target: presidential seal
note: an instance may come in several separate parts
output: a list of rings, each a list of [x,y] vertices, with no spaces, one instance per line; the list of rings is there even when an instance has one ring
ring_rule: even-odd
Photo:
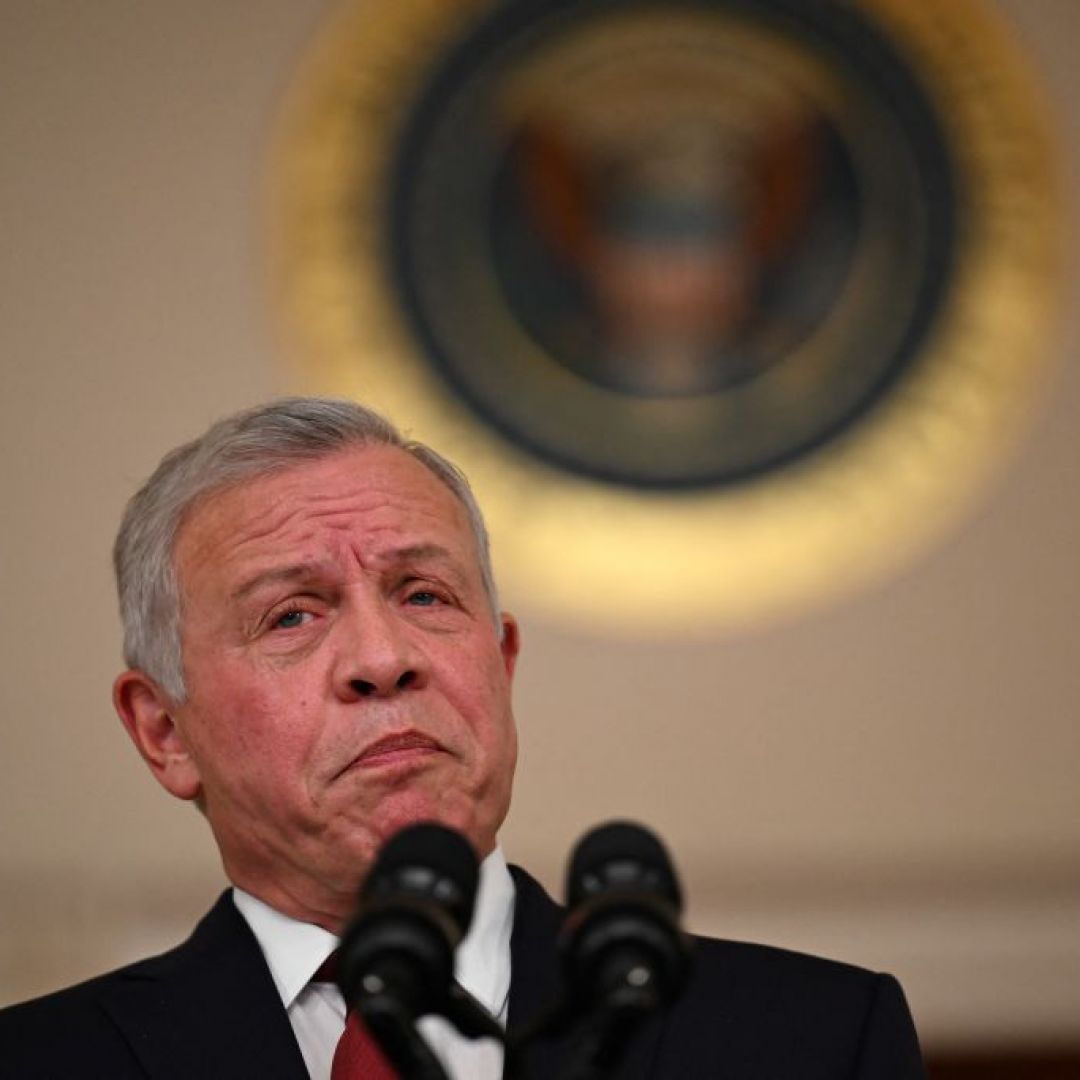
[[[621,625],[702,625],[781,608],[882,572],[930,540],[963,508],[1007,446],[1029,403],[1055,287],[1055,166],[1047,120],[1011,43],[982,2],[913,5],[897,0],[805,3],[800,0],[562,0],[458,3],[371,0],[344,9],[314,44],[293,88],[274,165],[274,254],[291,348],[301,357],[310,386],[363,397],[461,459],[480,489],[511,591],[543,606]]]

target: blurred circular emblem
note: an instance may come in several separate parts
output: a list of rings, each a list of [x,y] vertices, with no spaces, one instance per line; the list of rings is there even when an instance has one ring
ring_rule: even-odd
[[[804,0],[562,1],[358,3],[329,25],[305,64],[286,116],[276,175],[276,256],[290,328],[317,386],[360,395],[461,457],[482,492],[513,587],[555,607],[611,618],[713,622],[804,598],[887,567],[938,531],[1001,449],[1024,407],[1054,280],[1054,165],[1045,121],[1003,31],[976,0],[921,6],[898,0],[806,4]]]

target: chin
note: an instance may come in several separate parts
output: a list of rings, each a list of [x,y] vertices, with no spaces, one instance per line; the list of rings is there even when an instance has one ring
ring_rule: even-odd
[[[470,809],[450,807],[440,804],[438,799],[422,793],[411,793],[407,796],[393,800],[392,805],[381,807],[375,829],[380,847],[398,832],[409,826],[421,823],[436,823],[463,833],[475,846],[474,829],[474,817]]]

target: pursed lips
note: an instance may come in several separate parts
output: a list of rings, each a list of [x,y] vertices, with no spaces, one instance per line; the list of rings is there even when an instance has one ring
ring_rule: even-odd
[[[442,751],[443,747],[429,736],[414,730],[385,735],[366,747],[350,764],[348,768],[367,767],[389,764],[430,753]]]

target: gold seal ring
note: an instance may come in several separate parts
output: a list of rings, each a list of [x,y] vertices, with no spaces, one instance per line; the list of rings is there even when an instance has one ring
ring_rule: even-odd
[[[401,1],[348,4],[326,25],[303,60],[283,112],[271,176],[272,270],[289,353],[299,358],[307,388],[361,398],[455,458],[470,476],[490,521],[499,573],[516,602],[612,629],[706,629],[789,609],[877,578],[927,546],[970,506],[1030,414],[1060,285],[1058,164],[1046,109],[1003,27],[980,0],[931,5],[865,0],[857,7],[775,0],[617,6],[588,0],[551,5]]]

